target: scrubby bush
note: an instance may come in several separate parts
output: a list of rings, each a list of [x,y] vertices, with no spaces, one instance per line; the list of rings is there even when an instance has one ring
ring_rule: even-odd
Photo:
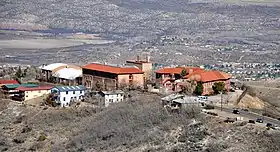
[[[47,139],[47,136],[44,134],[42,132],[38,138],[38,141],[43,141]]]
[[[112,106],[101,112],[97,114],[94,121],[90,123],[88,128],[86,132],[77,136],[73,138],[72,142],[67,146],[69,146],[75,149],[86,146],[87,147],[94,147],[94,150],[99,151],[103,149],[114,150],[114,148],[118,147],[122,145],[125,147],[132,148],[138,146],[142,144],[151,142],[160,144],[164,139],[164,130],[171,130],[175,126],[185,125],[189,124],[189,120],[195,117],[199,114],[199,110],[195,110],[191,111],[187,110],[181,110],[180,113],[172,114],[167,111],[159,102],[152,102],[150,103],[137,101],[132,103],[121,103],[117,105]],[[110,143],[110,147],[108,147],[108,143]]]

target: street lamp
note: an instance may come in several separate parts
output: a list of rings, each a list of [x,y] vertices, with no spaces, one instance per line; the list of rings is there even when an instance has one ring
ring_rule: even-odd
[[[221,97],[221,112],[222,110],[222,103],[223,99],[222,96],[223,98],[222,93],[224,92],[220,91]]]

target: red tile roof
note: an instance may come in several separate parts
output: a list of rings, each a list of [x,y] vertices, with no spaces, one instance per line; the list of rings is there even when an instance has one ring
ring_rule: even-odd
[[[32,87],[25,87],[21,86],[19,87],[15,90],[24,91],[34,91],[45,90],[49,90],[54,86],[46,86]]]
[[[212,71],[197,71],[185,77],[186,78],[192,80],[204,82],[208,82],[222,80],[226,80],[231,78],[231,75],[224,73],[225,72],[210,70]]]
[[[200,71],[204,70],[198,67],[176,67],[174,68],[164,68],[156,71],[156,73],[161,74],[181,74],[182,70],[185,69],[186,69],[187,73],[191,73],[199,70]]]
[[[144,72],[137,68],[133,67],[118,67],[107,65],[92,63],[87,65],[86,65],[81,68],[86,69],[97,71],[100,71],[109,73],[118,74],[140,74],[144,73]]]
[[[9,84],[19,84],[18,81],[14,80],[0,80],[0,84],[6,84],[4,85]]]

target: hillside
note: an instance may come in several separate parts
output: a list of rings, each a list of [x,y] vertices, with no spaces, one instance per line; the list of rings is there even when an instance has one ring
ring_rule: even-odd
[[[279,132],[270,131],[253,125],[241,123],[230,124],[220,123],[219,119],[204,115],[199,113],[199,109],[187,109],[177,114],[167,112],[160,103],[158,95],[143,94],[133,98],[131,103],[122,103],[103,109],[86,107],[63,109],[57,109],[20,105],[13,102],[9,102],[4,110],[1,111],[0,120],[1,127],[0,136],[1,150],[12,151],[93,151],[102,151],[106,152],[115,151],[130,151],[134,152],[149,151],[164,151],[168,152],[175,151],[201,151],[214,152],[218,151],[235,152],[250,151],[274,152],[280,150],[280,146],[279,142],[280,136]],[[144,97],[147,100],[143,101]]]
[[[277,23],[274,18],[278,17],[280,13],[278,7],[280,3],[276,1],[270,1],[264,4],[251,1],[246,2],[238,0],[234,1],[215,1],[209,0],[205,1],[197,0],[167,0],[165,1],[157,0],[83,0],[78,2],[73,0],[54,0],[50,1],[34,0],[21,0],[17,1],[5,0],[0,1],[0,11],[1,15],[0,28],[5,29],[9,28],[14,29],[39,30],[54,29],[74,30],[96,33],[113,36],[116,38],[129,37],[134,37],[136,39],[146,39],[153,38],[159,35],[169,34],[180,35],[190,35],[200,36],[202,31],[205,38],[216,38],[227,35],[236,36],[241,38],[245,35],[250,35],[258,40],[256,33],[252,32],[252,29],[261,32],[272,31],[277,27]],[[237,32],[232,34],[231,30]],[[273,37],[272,33],[267,33]],[[217,28],[220,32],[216,33]],[[275,34],[279,33],[275,30]],[[228,27],[229,24],[233,27]],[[225,41],[221,39],[218,41]]]

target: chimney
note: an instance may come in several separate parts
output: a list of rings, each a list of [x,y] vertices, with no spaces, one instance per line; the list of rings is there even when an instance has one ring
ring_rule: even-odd
[[[150,55],[146,56],[146,62],[150,62],[150,56],[148,56]]]
[[[136,61],[140,61],[140,58],[138,54],[137,57]]]

